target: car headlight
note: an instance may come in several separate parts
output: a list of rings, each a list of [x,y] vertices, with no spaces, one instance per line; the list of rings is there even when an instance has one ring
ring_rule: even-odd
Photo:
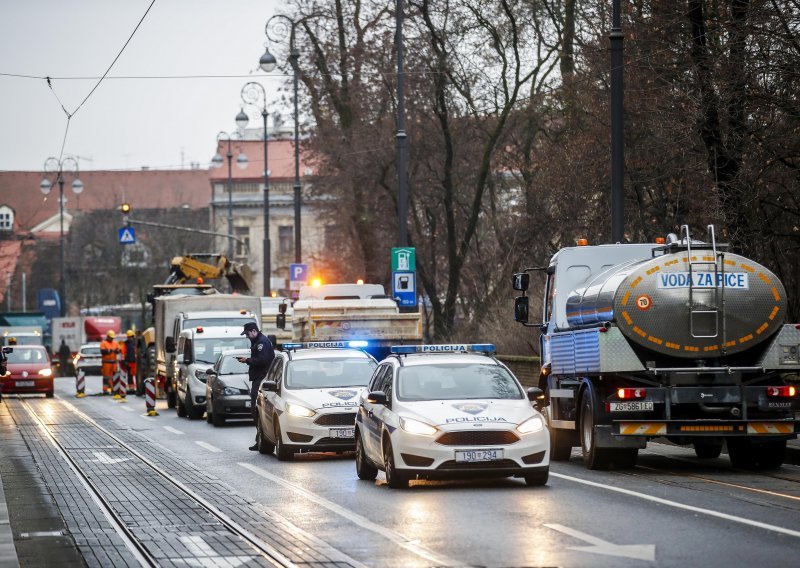
[[[228,396],[241,394],[240,393],[239,389],[231,387],[225,387],[223,390],[223,394]]]
[[[434,427],[422,422],[413,419],[400,417],[400,425],[403,430],[409,433],[419,435],[432,436],[437,432],[437,428]]]
[[[316,412],[312,410],[302,406],[294,404],[288,403],[286,405],[286,409],[289,414],[293,416],[302,417],[310,417],[315,416]]]
[[[536,415],[517,426],[517,429],[520,433],[525,434],[529,433],[536,432],[543,430],[545,425],[543,419],[540,415]]]
[[[199,369],[196,369],[194,372],[195,379],[196,378],[202,382],[206,382],[207,380],[206,372]]]
[[[48,368],[44,369],[41,369],[38,373],[39,376],[48,377],[52,376],[52,369]]]

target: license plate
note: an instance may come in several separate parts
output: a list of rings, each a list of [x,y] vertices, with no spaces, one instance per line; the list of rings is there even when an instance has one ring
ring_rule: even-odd
[[[251,401],[249,400],[247,401],[245,401],[245,408],[251,408]]]
[[[648,411],[654,410],[654,403],[651,401],[633,401],[629,402],[610,402],[610,412],[625,412]]]
[[[354,438],[354,428],[330,428],[329,431],[329,437],[342,439],[343,438]]]
[[[19,387],[32,387],[35,385],[34,381],[30,380],[26,380],[22,381],[16,381],[16,386]]]
[[[455,453],[455,462],[476,462],[497,461],[503,459],[503,449],[481,449],[479,450],[457,451]]]

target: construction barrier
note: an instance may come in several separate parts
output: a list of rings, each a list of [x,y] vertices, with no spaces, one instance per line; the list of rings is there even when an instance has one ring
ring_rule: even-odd
[[[157,416],[158,414],[155,409],[156,393],[155,385],[155,381],[153,377],[149,377],[144,380],[145,392],[145,398],[147,414],[149,416]]]
[[[76,398],[82,398],[86,396],[85,391],[85,372],[81,369],[77,371],[76,380]]]
[[[121,371],[117,370],[112,379],[112,390],[114,399],[126,399],[126,385],[123,383]]]
[[[124,364],[120,364],[120,378],[121,386],[120,391],[121,397],[123,394],[127,394],[128,382],[128,374],[125,368],[124,369]]]

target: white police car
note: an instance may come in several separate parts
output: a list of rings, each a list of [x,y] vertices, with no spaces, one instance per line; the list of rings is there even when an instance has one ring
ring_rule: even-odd
[[[283,352],[278,352],[261,386],[257,402],[258,416],[257,425],[258,450],[263,454],[275,453],[279,460],[290,460],[297,451],[346,451],[354,449],[354,429],[358,396],[367,384],[377,364],[370,355],[358,349],[366,343],[352,342],[317,342],[301,344],[288,343],[283,345]]]
[[[465,477],[513,476],[524,478],[528,485],[545,485],[549,472],[549,434],[543,417],[531,403],[541,395],[541,389],[531,388],[526,392],[511,372],[493,356],[495,346],[486,344],[472,345],[441,345],[394,346],[390,356],[380,362],[367,388],[360,397],[356,426],[356,468],[359,479],[375,480],[378,468],[385,472],[388,485],[393,488],[405,487],[412,478],[435,479]]]

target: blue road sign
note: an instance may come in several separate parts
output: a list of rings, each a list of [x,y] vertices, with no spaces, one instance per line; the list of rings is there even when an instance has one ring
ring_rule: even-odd
[[[416,289],[416,271],[393,271],[393,288],[392,297],[398,300],[399,306],[408,307],[416,307],[418,303]]]
[[[292,263],[290,266],[290,289],[295,290],[299,290],[300,287],[307,285],[308,275],[308,265],[301,263]]]
[[[133,244],[136,242],[135,229],[132,227],[123,227],[118,230],[118,239],[120,244]]]

